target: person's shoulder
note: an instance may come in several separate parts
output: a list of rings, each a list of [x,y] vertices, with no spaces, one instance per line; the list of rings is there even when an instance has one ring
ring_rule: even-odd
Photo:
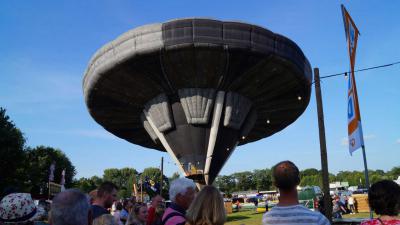
[[[165,222],[165,225],[172,225],[183,224],[187,221],[186,220],[185,216],[181,213],[175,210],[170,207],[168,207],[163,215],[162,220],[163,221]]]
[[[378,220],[376,219],[370,219],[372,220],[367,220],[360,223],[360,225],[379,225],[380,224]]]
[[[382,224],[378,221],[380,220],[374,219],[370,219],[372,220],[367,220],[362,222],[360,225],[380,225]],[[398,219],[394,219],[396,220],[386,220],[384,221],[385,225],[400,225],[400,220]]]
[[[91,207],[93,215],[93,219],[98,217],[104,214],[108,214],[108,211],[104,208],[100,206],[96,205],[91,205]]]
[[[272,208],[271,211],[268,212],[264,214],[263,219],[264,225],[269,220],[276,220],[273,218],[286,218],[292,220],[297,220],[297,218],[307,219],[313,223],[326,225],[324,224],[330,224],[329,220],[322,214],[319,212],[312,211],[302,205],[293,205],[295,206],[290,206],[276,207]]]
[[[276,206],[272,208],[269,212],[267,212],[263,215],[262,222],[263,225],[274,224],[296,224],[300,222],[304,224],[316,224],[317,220],[319,219],[315,216],[314,216],[308,212],[309,210],[305,211],[302,207],[298,207],[297,205],[292,205],[294,206]]]
[[[316,217],[318,221],[318,224],[330,224],[329,220],[321,213],[318,211],[313,211],[303,206],[304,207],[303,212],[310,216],[311,217]]]

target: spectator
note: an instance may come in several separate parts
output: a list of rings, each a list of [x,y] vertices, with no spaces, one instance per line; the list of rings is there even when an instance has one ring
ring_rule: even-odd
[[[97,189],[95,189],[89,192],[90,202],[91,206],[93,204],[95,199],[96,199],[97,195]]]
[[[122,204],[122,208],[120,216],[120,220],[125,224],[127,220],[132,207],[132,202],[130,200],[126,199],[124,199]]]
[[[236,210],[238,213],[241,207],[239,199],[237,199],[235,203],[236,207]]]
[[[147,207],[146,204],[142,203],[143,204],[137,204],[133,207],[132,211],[129,216],[126,225],[145,225],[147,221],[148,213]]]
[[[28,193],[12,193],[3,197],[0,203],[0,224],[5,223],[3,224],[24,225],[33,225],[35,220],[36,221],[44,214],[44,210],[41,208],[36,206],[33,201],[31,195]]]
[[[351,194],[348,199],[348,203],[350,212],[351,214],[355,214],[355,213],[354,198]]]
[[[223,199],[218,189],[213,186],[205,186],[198,194],[189,208],[186,216],[188,225],[222,225],[226,220],[226,214]]]
[[[117,191],[118,189],[116,185],[110,182],[105,182],[101,184],[97,190],[97,194],[94,200],[92,205],[93,219],[94,219],[104,214],[109,214],[108,210],[116,199],[117,195]]]
[[[58,194],[54,197],[51,205],[50,218],[50,224],[55,225],[88,225],[92,224],[92,218],[90,208],[89,199],[82,192],[77,189],[68,189]]]
[[[122,203],[118,201],[119,202],[115,202],[115,210],[113,214],[113,215],[115,219],[119,225],[123,225],[122,221],[121,220],[121,212],[123,208]]]
[[[341,202],[339,197],[337,196],[335,196],[332,202],[333,218],[337,218],[338,219],[342,218],[342,213],[345,212],[345,208],[343,206],[342,202]]]
[[[380,224],[389,225],[400,225],[400,219],[397,217],[399,213],[400,207],[400,186],[396,183],[390,180],[383,180],[373,184],[369,190],[368,195],[368,200],[370,208],[375,211],[375,213],[379,215],[378,219],[374,219],[362,222],[361,225],[382,225]]]
[[[93,221],[93,225],[118,225],[117,221],[115,219],[112,215],[108,214],[104,214],[98,217]]]
[[[163,198],[159,195],[157,195],[152,198],[152,200],[151,205],[148,210],[148,216],[146,225],[151,225],[156,222],[157,218],[156,217],[156,209],[160,207],[163,203]]]
[[[257,213],[258,205],[258,198],[256,198],[258,197],[254,198],[253,203],[254,201],[255,210]]]
[[[189,207],[193,200],[195,195],[195,185],[193,181],[187,178],[178,178],[172,182],[169,191],[170,200],[172,201],[170,205],[166,210],[162,218],[162,224],[169,225],[185,224],[186,221],[185,216],[186,211]]]
[[[152,225],[161,225],[162,223],[162,218],[165,211],[165,204],[163,204],[159,205],[156,209],[155,214],[155,220]]]
[[[268,212],[264,214],[262,222],[264,225],[269,224],[308,224],[313,225],[326,224],[330,224],[326,217],[321,214],[322,213],[312,211],[300,204],[298,200],[297,186],[300,181],[299,171],[295,164],[289,161],[283,161],[274,166],[272,172],[273,174],[274,184],[279,190],[280,196],[278,205],[274,207]]]

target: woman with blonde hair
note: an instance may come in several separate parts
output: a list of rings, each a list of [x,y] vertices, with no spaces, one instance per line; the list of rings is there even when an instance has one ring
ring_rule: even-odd
[[[147,205],[142,203],[143,204],[135,204],[132,209],[132,210],[129,215],[127,220],[126,225],[145,225],[147,220],[148,212]]]
[[[109,214],[104,214],[100,216],[93,220],[93,225],[118,225],[118,221],[115,218],[115,217]]]
[[[191,225],[222,225],[226,220],[226,213],[224,205],[223,199],[218,189],[213,186],[204,186],[202,190],[199,192],[189,208],[186,215],[187,220],[186,224]]]

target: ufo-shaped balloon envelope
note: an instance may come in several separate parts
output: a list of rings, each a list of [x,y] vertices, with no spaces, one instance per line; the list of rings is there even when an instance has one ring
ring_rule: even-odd
[[[310,64],[298,46],[287,38],[261,27],[245,23],[192,18],[194,19],[179,19],[162,23],[147,25],[126,32],[97,51],[91,60],[84,76],[83,87],[86,104],[91,116],[109,132],[134,144],[161,151],[167,151],[185,176],[194,180],[200,184],[211,184],[218,174],[236,146],[259,140],[280,131],[293,122],[304,112],[310,100],[312,74]]]

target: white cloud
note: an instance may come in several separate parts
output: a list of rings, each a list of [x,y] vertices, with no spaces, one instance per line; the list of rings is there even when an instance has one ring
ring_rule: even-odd
[[[395,143],[400,144],[400,138],[395,141],[397,142]]]

